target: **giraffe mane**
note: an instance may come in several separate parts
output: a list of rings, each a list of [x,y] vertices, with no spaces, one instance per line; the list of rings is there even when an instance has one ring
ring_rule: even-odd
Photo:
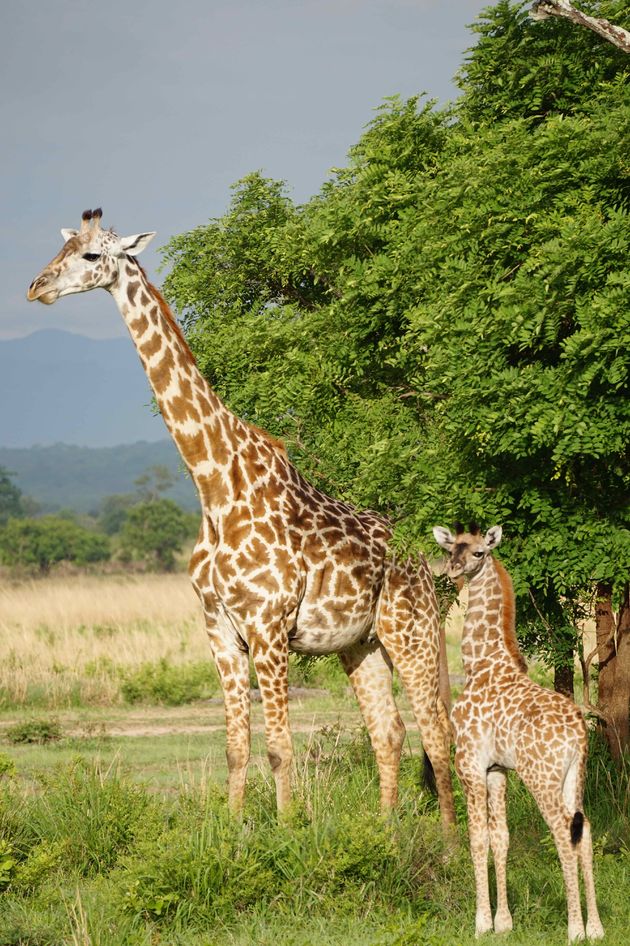
[[[167,301],[161,292],[148,278],[145,270],[135,257],[130,257],[138,267],[150,292],[159,306],[163,316],[182,344],[186,356],[192,364],[196,366],[196,361],[181,327],[177,321]],[[266,431],[246,421],[242,421],[252,431],[257,434],[274,449],[286,457],[287,453],[285,444],[279,439],[274,437]]]
[[[501,589],[503,607],[502,612],[502,627],[504,643],[508,652],[523,672],[527,672],[527,666],[519,647],[515,630],[515,602],[512,578],[502,564],[496,558],[492,558],[494,563]]]
[[[150,282],[144,269],[138,261],[136,257],[130,257],[134,262],[142,275],[149,290],[157,302],[162,313],[170,327],[174,332],[182,343],[191,362],[195,363],[194,357],[181,327],[177,321],[167,301],[159,289]]]

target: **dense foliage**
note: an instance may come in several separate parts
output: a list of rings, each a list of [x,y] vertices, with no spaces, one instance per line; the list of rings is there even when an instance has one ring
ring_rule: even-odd
[[[70,520],[49,516],[38,519],[25,518],[19,519],[9,519],[6,525],[0,531],[0,561],[7,566],[35,567],[42,573],[48,572],[52,566],[62,561],[69,561],[81,566],[107,560],[110,555],[109,541],[106,536],[93,533]]]
[[[388,513],[396,523],[396,541],[431,549],[430,526],[468,517],[506,528],[505,557],[514,574],[522,616],[529,618],[529,640],[560,665],[568,660],[575,640],[575,622],[599,581],[606,581],[620,595],[630,568],[628,521],[628,303],[630,98],[626,56],[594,35],[557,20],[534,23],[526,17],[526,5],[502,2],[486,11],[474,29],[480,35],[460,74],[462,97],[454,108],[440,110],[418,99],[386,101],[341,168],[305,206],[293,206],[282,183],[253,174],[238,183],[227,215],[169,241],[164,259],[173,266],[164,286],[183,320],[202,369],[235,412],[284,437],[295,463],[324,490]],[[628,7],[618,1],[590,6],[619,25],[630,25]]]

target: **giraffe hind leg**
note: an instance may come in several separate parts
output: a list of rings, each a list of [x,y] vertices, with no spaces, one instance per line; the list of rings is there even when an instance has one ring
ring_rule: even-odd
[[[600,939],[604,934],[597,906],[593,870],[593,856],[590,823],[581,810],[583,795],[583,788],[587,749],[586,740],[584,740],[581,751],[574,756],[567,769],[562,788],[563,797],[566,809],[574,812],[570,825],[570,839],[577,854],[579,866],[583,877],[587,913],[586,934],[589,939]]]
[[[586,934],[588,939],[601,939],[604,935],[604,930],[599,916],[596,899],[593,869],[593,856],[590,823],[587,818],[583,818],[582,833],[581,839],[577,844],[577,853],[584,884],[587,913]]]
[[[381,597],[377,628],[377,634],[398,673],[409,700],[420,732],[424,750],[428,756],[434,773],[443,823],[448,835],[455,824],[455,814],[450,765],[451,728],[444,705],[439,695],[440,636],[438,610],[432,580],[427,566],[409,561],[402,566],[391,565],[386,575]]]
[[[379,642],[368,644],[357,644],[338,655],[356,695],[371,741],[379,771],[381,808],[384,813],[397,804],[399,765],[405,733],[405,728],[393,697],[391,662]]]
[[[549,774],[543,766],[537,769],[530,766],[526,773],[519,767],[519,774],[534,797],[543,817],[550,829],[554,839],[563,875],[567,902],[568,934],[569,943],[584,939],[585,932],[580,901],[578,866],[579,849],[584,841],[574,843],[572,836],[575,812],[568,809],[562,786],[563,777],[558,775],[557,784],[550,784]]]

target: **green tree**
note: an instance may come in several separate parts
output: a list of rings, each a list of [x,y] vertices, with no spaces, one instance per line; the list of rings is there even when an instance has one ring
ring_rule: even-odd
[[[130,508],[138,502],[138,497],[133,494],[115,494],[104,498],[101,504],[98,516],[98,526],[106,534],[110,536],[114,535],[120,532],[124,525]]]
[[[23,516],[23,511],[21,499],[22,495],[21,490],[11,481],[12,473],[0,465],[0,526],[5,525],[8,519]]]
[[[627,70],[627,55],[588,30],[579,28],[566,20],[552,19],[538,23],[529,16],[531,1],[514,3],[501,0],[492,7],[488,7],[471,28],[478,38],[459,73],[458,81],[464,96],[458,107],[473,121],[485,124],[525,117],[536,124],[550,115],[573,115],[581,112],[591,99],[591,93]],[[603,17],[622,27],[630,27],[630,13],[626,0],[580,4],[584,11]]]
[[[107,536],[92,533],[71,521],[50,516],[46,516],[39,519],[9,519],[6,525],[0,531],[0,560],[7,566],[34,566],[42,573],[47,573],[52,566],[62,561],[69,561],[81,566],[107,560],[110,554]]]
[[[628,391],[628,278],[630,174],[625,156],[630,138],[630,99],[625,55],[592,35],[559,22],[532,23],[521,4],[500,3],[483,14],[476,28],[480,38],[461,73],[462,98],[454,109],[439,111],[417,100],[388,100],[320,194],[300,208],[290,204],[282,184],[251,176],[236,185],[232,206],[224,217],[170,242],[164,256],[173,266],[164,288],[184,319],[202,370],[236,412],[286,439],[292,459],[318,486],[361,505],[378,508],[395,519],[397,544],[432,550],[430,526],[466,517],[506,527],[505,559],[515,579],[524,643],[544,656],[557,670],[557,686],[569,689],[580,618],[603,586],[617,603],[625,600],[630,561],[627,447],[630,422]],[[590,11],[625,25],[629,12],[618,3],[592,3]],[[620,717],[628,718],[629,683]],[[301,286],[302,297],[282,288]]]
[[[138,504],[129,509],[126,520],[121,531],[121,547],[125,553],[152,562],[159,570],[172,571],[175,566],[175,553],[181,551],[183,541],[190,535],[190,517],[186,515],[176,503],[168,499],[159,499]]]

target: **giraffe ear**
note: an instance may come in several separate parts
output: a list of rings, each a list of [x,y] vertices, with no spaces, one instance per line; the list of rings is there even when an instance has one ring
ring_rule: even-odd
[[[432,529],[435,540],[439,546],[449,551],[450,551],[455,543],[455,539],[450,530],[444,527],[437,526]]]
[[[484,539],[486,545],[489,550],[495,548],[500,544],[502,536],[502,526],[492,526],[487,532]]]
[[[71,229],[61,228],[61,234],[65,242],[71,238],[78,235],[79,231],[75,229]]]
[[[153,231],[120,238],[120,243],[124,252],[134,256],[139,254],[145,249],[156,234],[157,232]]]

